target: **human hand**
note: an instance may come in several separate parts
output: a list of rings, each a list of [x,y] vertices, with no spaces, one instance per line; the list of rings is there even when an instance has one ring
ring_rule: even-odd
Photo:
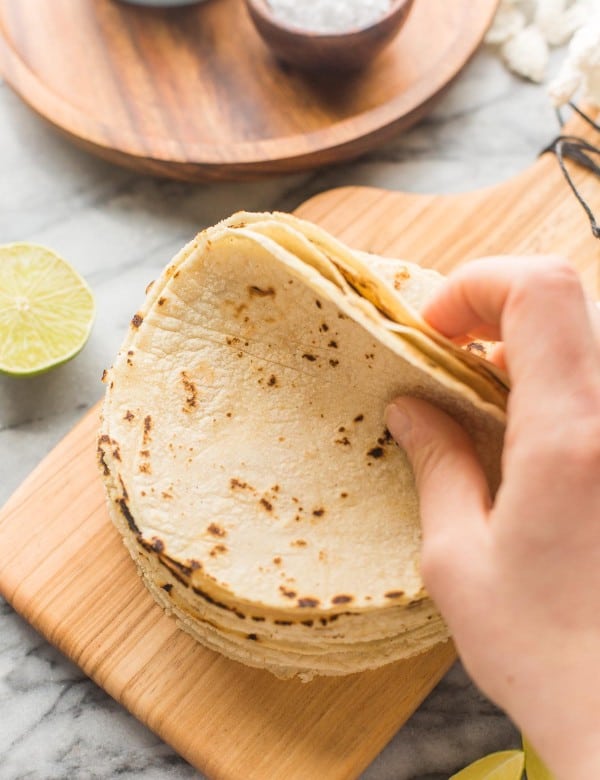
[[[389,431],[406,450],[414,470],[419,494],[423,529],[422,572],[425,584],[448,624],[465,667],[482,690],[511,716],[561,780],[595,780],[600,777],[600,460],[600,335],[597,312],[589,306],[575,272],[565,261],[551,257],[491,258],[470,263],[453,274],[423,311],[429,323],[450,338],[474,337],[503,341],[496,358],[504,362],[511,379],[501,485],[493,502],[470,438],[452,419],[426,402],[410,398],[397,399],[385,412]]]

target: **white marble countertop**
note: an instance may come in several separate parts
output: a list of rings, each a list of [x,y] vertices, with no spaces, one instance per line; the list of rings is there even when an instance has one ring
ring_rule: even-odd
[[[74,361],[47,375],[24,381],[0,376],[0,505],[48,451],[101,395],[100,375],[115,354],[141,291],[180,246],[200,229],[241,208],[290,210],[314,193],[339,185],[371,185],[390,189],[427,192],[463,191],[499,182],[533,162],[541,149],[556,135],[557,122],[543,88],[516,80],[485,47],[480,51],[423,123],[357,162],[322,171],[246,184],[187,185],[135,175],[82,153],[44,124],[0,80],[0,243],[29,239],[55,248],[85,275],[95,292],[98,306],[97,321],[87,347]],[[194,778],[201,776],[87,678],[0,600],[0,778],[33,780],[107,778],[156,780]],[[478,693],[457,664],[363,776],[365,780],[444,780],[464,765],[490,751],[516,746],[519,738],[509,721]]]

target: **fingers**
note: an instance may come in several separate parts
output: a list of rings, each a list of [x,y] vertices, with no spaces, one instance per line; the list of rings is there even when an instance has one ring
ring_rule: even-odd
[[[504,358],[514,383],[527,380],[531,392],[542,392],[555,383],[564,384],[565,379],[573,375],[574,366],[579,370],[597,360],[597,340],[594,336],[589,307],[576,273],[567,262],[559,258],[538,256],[489,258],[472,262],[458,269],[428,304],[423,313],[430,324],[448,337],[455,338],[468,334],[492,340],[503,340],[505,344]]]
[[[470,438],[459,425],[443,412],[420,399],[402,398],[389,405],[386,411],[386,424],[391,434],[406,451],[413,467],[419,496],[423,538],[422,570],[426,586],[443,611],[446,601],[444,596],[446,577],[454,577],[463,568],[459,562],[474,553],[482,538],[490,505],[490,498],[487,483]]]

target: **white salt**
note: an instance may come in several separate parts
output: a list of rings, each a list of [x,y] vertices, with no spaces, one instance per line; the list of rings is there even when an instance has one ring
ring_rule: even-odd
[[[266,0],[274,17],[289,25],[320,34],[336,34],[367,27],[375,23],[389,11],[392,0],[312,0],[308,2],[301,0]]]

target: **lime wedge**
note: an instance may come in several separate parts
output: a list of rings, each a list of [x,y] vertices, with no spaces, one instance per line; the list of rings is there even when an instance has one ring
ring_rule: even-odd
[[[71,265],[46,247],[28,243],[14,243],[0,246],[0,372],[16,376],[29,376],[44,372],[71,359],[82,349],[88,338],[94,318],[95,310],[94,298],[87,284]]]
[[[475,762],[451,777],[450,780],[521,780],[524,767],[524,753],[519,750],[513,750],[493,753]]]
[[[545,765],[525,736],[523,736],[523,747],[525,755],[525,761],[528,780],[555,780],[555,777]]]

